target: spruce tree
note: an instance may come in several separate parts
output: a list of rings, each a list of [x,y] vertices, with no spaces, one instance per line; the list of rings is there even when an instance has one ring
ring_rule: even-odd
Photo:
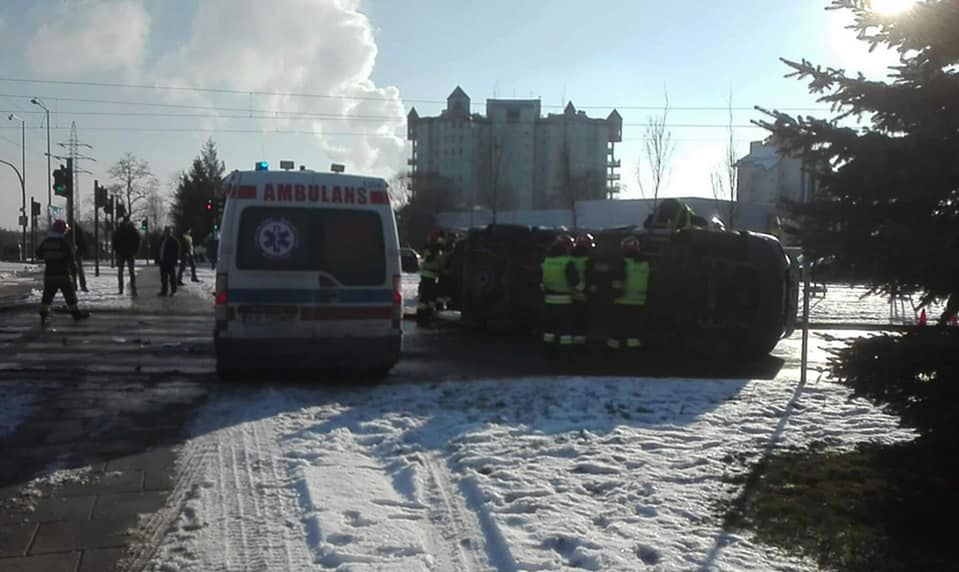
[[[215,144],[212,139],[208,139],[198,156],[194,159],[190,171],[180,174],[171,209],[171,217],[179,233],[191,228],[195,243],[201,242],[211,233],[216,216],[215,209],[207,210],[208,201],[216,202],[216,193],[220,186],[225,172],[225,165],[218,157]]]
[[[847,74],[844,70],[818,66],[806,60],[782,60],[792,71],[787,75],[808,81],[809,90],[832,107],[832,118],[799,117],[767,110],[772,119],[758,122],[772,133],[771,138],[783,151],[801,156],[816,170],[818,187],[813,203],[798,208],[802,246],[815,256],[834,256],[837,267],[867,282],[883,294],[923,294],[924,301],[953,294],[959,289],[959,0],[926,0],[894,15],[871,12],[869,0],[834,0],[829,9],[852,11],[857,37],[874,48],[881,45],[898,52],[899,60],[883,81]]]

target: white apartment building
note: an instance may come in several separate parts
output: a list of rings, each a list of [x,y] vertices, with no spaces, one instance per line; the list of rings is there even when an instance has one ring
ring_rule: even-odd
[[[760,141],[752,141],[749,154],[737,161],[738,177],[737,199],[739,203],[757,204],[769,207],[771,212],[782,212],[782,204],[787,201],[808,203],[812,199],[815,188],[815,182],[811,171],[802,159],[780,155],[776,146],[764,144]]]
[[[478,206],[500,210],[564,207],[576,200],[611,198],[618,192],[620,162],[614,158],[615,143],[622,141],[622,118],[614,109],[606,119],[589,118],[570,103],[563,113],[541,116],[540,100],[487,99],[486,116],[471,112],[471,98],[458,86],[448,97],[446,109],[434,117],[420,117],[414,107],[408,115],[408,138],[412,143],[412,156],[408,161],[414,194],[427,188],[445,198],[441,209],[467,210]]]

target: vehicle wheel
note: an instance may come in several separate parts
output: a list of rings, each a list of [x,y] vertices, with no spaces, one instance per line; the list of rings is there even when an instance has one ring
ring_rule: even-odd
[[[241,377],[241,370],[234,368],[229,368],[224,365],[217,359],[216,370],[216,374],[220,382],[227,383],[238,381]]]
[[[386,379],[389,375],[393,367],[391,364],[387,366],[375,366],[367,368],[366,373],[366,378],[371,381],[377,382]]]

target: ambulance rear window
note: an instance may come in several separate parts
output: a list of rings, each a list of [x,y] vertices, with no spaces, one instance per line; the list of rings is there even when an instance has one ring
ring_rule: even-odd
[[[374,211],[279,207],[248,207],[242,211],[239,227],[237,257],[237,268],[245,270],[299,271],[325,271],[344,285],[355,286],[381,285],[386,281],[386,258],[382,224],[380,214]]]

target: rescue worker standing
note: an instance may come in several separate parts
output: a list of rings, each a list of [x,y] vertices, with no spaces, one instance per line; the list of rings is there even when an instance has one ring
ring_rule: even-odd
[[[180,247],[179,242],[173,235],[173,227],[166,227],[164,236],[160,244],[157,261],[160,268],[161,280],[161,292],[157,295],[161,296],[174,295],[177,289],[176,276],[177,263],[180,258]]]
[[[187,263],[191,268],[192,282],[199,282],[196,272],[195,259],[195,251],[191,229],[187,228],[183,234],[181,240],[181,245],[182,251],[181,258],[177,280],[177,285],[184,286],[182,279]]]
[[[608,347],[613,350],[628,349],[639,349],[642,345],[642,335],[644,331],[644,323],[643,316],[647,298],[650,273],[650,265],[642,256],[640,242],[636,236],[627,236],[621,241],[622,263],[618,272],[614,275],[613,288],[621,294],[614,300],[615,310],[612,315],[607,343]]]
[[[73,267],[76,262],[73,247],[64,236],[70,227],[62,220],[57,220],[53,223],[49,236],[43,240],[37,248],[37,258],[44,261],[45,265],[44,278],[44,285],[40,308],[41,326],[45,326],[49,315],[49,309],[57,292],[61,291],[69,309],[75,320],[81,320],[89,317],[89,312],[78,310],[78,302],[71,275]]]
[[[422,324],[432,318],[436,311],[437,300],[439,293],[439,278],[445,267],[445,261],[447,256],[445,236],[439,231],[434,231],[430,236],[424,253],[420,273],[420,281],[418,291],[417,322]]]
[[[571,322],[573,341],[573,345],[584,345],[586,341],[586,336],[588,324],[588,286],[587,281],[590,256],[595,246],[594,237],[588,232],[577,237],[573,246],[571,260],[577,272],[577,281],[574,287],[571,311]]]
[[[140,235],[128,217],[124,217],[123,221],[119,224],[112,237],[113,248],[117,257],[118,279],[118,291],[121,296],[124,292],[124,266],[128,266],[130,279],[130,290],[133,297],[137,296],[135,269],[135,257],[140,247]]]
[[[574,245],[573,239],[567,235],[560,235],[552,243],[542,263],[542,280],[541,285],[544,295],[543,341],[548,349],[557,345],[570,346],[574,344],[574,335],[573,296],[580,281],[579,274],[571,256]]]

